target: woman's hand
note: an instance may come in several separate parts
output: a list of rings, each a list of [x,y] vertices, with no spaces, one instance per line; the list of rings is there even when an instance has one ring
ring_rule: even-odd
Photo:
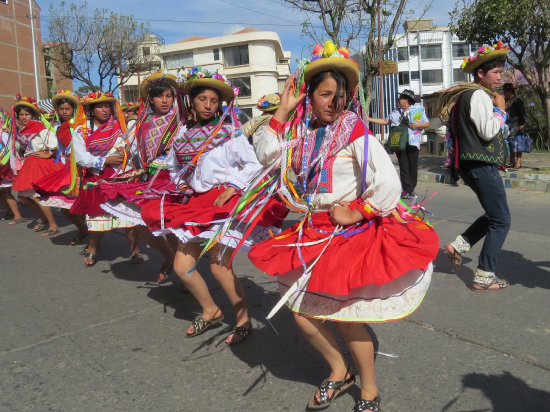
[[[284,90],[280,97],[280,105],[273,117],[278,121],[282,123],[286,122],[291,112],[303,101],[305,97],[305,93],[300,93],[297,98],[295,95],[295,87],[297,86],[296,77],[294,73],[286,81]]]
[[[42,158],[45,159],[50,158],[54,155],[52,153],[45,151],[40,151],[33,153],[33,155],[38,158]]]
[[[216,199],[214,203],[214,206],[221,206],[225,204],[236,192],[235,188],[231,186],[228,186]]]
[[[108,165],[118,165],[123,163],[124,157],[119,155],[114,155],[116,156],[110,156],[105,159],[105,164]]]
[[[359,211],[355,210],[350,210],[348,202],[339,202],[337,206],[333,206],[329,211],[329,215],[332,223],[335,225],[348,226],[356,223],[361,221],[364,217]]]

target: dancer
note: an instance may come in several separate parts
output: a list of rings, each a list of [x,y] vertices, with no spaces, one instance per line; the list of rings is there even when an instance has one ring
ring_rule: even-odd
[[[172,269],[174,256],[177,246],[177,238],[172,239],[173,249],[162,236],[154,236],[141,219],[141,203],[145,200],[144,191],[160,189],[170,184],[170,177],[166,164],[166,155],[184,122],[183,104],[179,96],[179,86],[175,76],[159,72],[149,75],[142,83],[140,89],[142,99],[145,103],[137,120],[134,138],[137,148],[134,159],[132,173],[126,173],[127,177],[117,176],[112,179],[105,179],[98,184],[108,201],[100,206],[108,213],[132,222],[137,225],[135,229],[139,239],[146,242],[163,256],[164,261],[159,271],[157,282],[161,284],[167,282]],[[139,181],[135,182],[138,175]]]
[[[106,214],[99,206],[107,200],[98,189],[97,182],[105,177],[111,177],[127,167],[126,144],[123,136],[126,131],[126,126],[117,101],[111,93],[93,92],[83,97],[75,121],[75,130],[73,135],[71,161],[75,161],[78,165],[85,168],[82,181],[73,173],[70,189],[78,191],[78,197],[69,211],[76,215],[85,215],[90,239],[88,246],[83,250],[85,266],[93,266],[97,261],[97,253],[101,239],[106,231],[116,228],[126,228],[130,246],[131,258],[140,252],[136,234],[132,230],[134,223]]]
[[[16,171],[13,170],[10,158],[12,154],[11,147],[10,133],[11,125],[10,119],[8,114],[2,112],[0,107],[0,198],[5,202],[9,209],[3,218],[3,220],[11,220],[8,224],[12,225],[22,223],[24,220],[19,210],[17,202],[11,193],[11,188]]]
[[[33,187],[38,194],[40,194],[39,204],[43,206],[59,208],[67,219],[76,226],[78,231],[76,236],[71,240],[70,244],[73,245],[79,244],[88,234],[85,220],[83,215],[75,215],[69,212],[77,196],[64,193],[69,188],[71,181],[71,165],[70,158],[72,134],[72,122],[74,122],[74,116],[79,105],[79,98],[69,90],[59,90],[52,98],[52,103],[55,109],[55,114],[57,121],[56,131],[57,141],[57,154],[55,158],[55,162],[59,162],[65,166],[58,171],[33,182]]]
[[[189,97],[191,121],[187,130],[174,141],[169,162],[174,170],[179,169],[182,182],[188,185],[187,196],[179,201],[173,198],[151,200],[143,205],[142,217],[155,234],[174,233],[180,240],[174,262],[174,269],[185,286],[197,300],[201,307],[201,313],[196,316],[187,331],[187,336],[192,337],[203,333],[210,327],[221,322],[225,316],[214,301],[202,276],[195,268],[203,248],[201,244],[210,239],[219,229],[220,225],[211,222],[225,220],[240,199],[240,194],[261,169],[252,147],[240,130],[233,108],[234,91],[222,75],[210,73],[198,66],[186,72],[186,78],[181,91]],[[247,337],[252,327],[249,317],[244,291],[240,281],[235,275],[230,264],[230,257],[244,234],[237,229],[231,229],[209,252],[211,272],[226,294],[235,312],[237,322],[224,341],[228,344],[237,344]],[[228,103],[228,110],[222,115],[221,107],[223,101]]]
[[[462,66],[463,70],[474,75],[474,84],[465,84],[452,89],[441,97],[439,103],[440,117],[449,124],[453,145],[453,169],[475,193],[485,213],[452,242],[446,245],[445,249],[453,265],[459,270],[462,260],[462,256],[470,250],[472,246],[485,237],[472,284],[473,290],[498,290],[509,286],[508,282],[498,278],[495,274],[499,254],[506,238],[511,221],[504,185],[497,167],[503,163],[505,152],[502,130],[507,118],[504,97],[495,91],[500,85],[502,71],[505,65],[508,48],[500,42],[493,46],[482,46],[473,56],[466,58]]]
[[[30,207],[38,216],[40,220],[34,228],[36,232],[47,230],[42,234],[44,238],[58,233],[59,229],[50,207],[39,205],[38,197],[31,184],[43,177],[62,169],[64,166],[54,161],[57,148],[57,140],[54,132],[40,121],[41,113],[39,109],[35,104],[34,99],[21,97],[14,106],[13,110],[17,119],[13,121],[17,126],[12,129],[16,137],[11,142],[15,141],[15,154],[11,159],[15,164],[22,163],[13,182],[12,191],[14,198],[18,199]]]
[[[356,403],[355,411],[380,411],[380,398],[375,381],[373,342],[363,323],[400,319],[411,314],[421,303],[430,283],[433,260],[437,253],[438,238],[434,230],[415,213],[409,212],[399,201],[401,185],[393,164],[382,146],[372,135],[356,112],[352,110],[352,97],[359,82],[359,67],[345,48],[337,49],[329,40],[324,47],[316,45],[312,62],[302,62],[297,73],[287,80],[279,107],[268,125],[259,127],[254,136],[254,148],[263,166],[282,164],[278,194],[304,215],[301,221],[277,236],[252,247],[249,257],[256,266],[270,275],[277,275],[282,299],[294,314],[297,325],[310,344],[320,353],[329,365],[331,374],[321,384],[309,402],[306,409],[317,410],[327,408],[333,400],[354,384],[355,378],[340,349],[335,336],[326,321],[333,321],[350,350],[361,380],[361,399]],[[288,183],[290,168],[297,177],[297,181]]]

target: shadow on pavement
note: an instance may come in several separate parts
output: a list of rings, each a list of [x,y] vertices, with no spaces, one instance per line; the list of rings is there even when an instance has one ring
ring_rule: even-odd
[[[502,250],[500,256],[498,265],[499,269],[497,276],[501,277],[509,281],[511,285],[519,284],[529,288],[541,288],[550,289],[550,260],[542,261],[532,261],[527,259],[520,253],[509,250]]]
[[[475,409],[475,411],[491,411],[506,412],[519,411],[540,412],[547,411],[550,404],[550,393],[542,390],[532,388],[521,379],[516,377],[509,372],[505,371],[500,375],[489,375],[478,373],[467,374],[462,379],[462,389],[461,393],[442,408],[442,412],[456,410],[455,403],[457,403],[467,389],[474,389],[482,391],[486,398],[491,401],[492,407],[488,409]]]

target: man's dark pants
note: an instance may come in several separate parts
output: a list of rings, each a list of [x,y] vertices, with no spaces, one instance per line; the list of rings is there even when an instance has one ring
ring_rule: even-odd
[[[460,166],[460,174],[464,181],[476,194],[485,213],[474,222],[461,236],[472,246],[485,236],[482,250],[478,262],[478,268],[491,272],[495,272],[499,255],[509,230],[511,219],[504,186],[496,165],[471,161],[461,161]]]

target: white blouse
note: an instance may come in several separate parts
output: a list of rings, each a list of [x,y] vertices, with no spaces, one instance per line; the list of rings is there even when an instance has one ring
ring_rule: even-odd
[[[502,125],[498,118],[494,116],[494,110],[493,112],[494,105],[489,95],[484,90],[476,90],[472,95],[470,103],[470,117],[476,128],[479,136],[486,141],[491,141],[499,131]]]
[[[194,170],[187,180],[187,184],[196,192],[201,193],[205,192],[217,186],[228,184],[240,190],[245,190],[257,173],[258,174],[262,167],[255,155],[254,150],[244,135],[240,134],[204,154],[200,157]],[[173,178],[181,168],[177,159],[173,148],[171,148],[168,154],[166,162]],[[181,133],[185,133],[184,129]]]
[[[352,202],[360,197],[367,201],[383,215],[391,213],[395,208],[400,198],[401,184],[395,168],[388,154],[377,139],[373,135],[369,135],[368,142],[368,157],[366,175],[367,190],[362,193],[362,179],[364,160],[364,150],[365,136],[358,138],[338,152],[332,168],[332,193],[319,193],[314,196],[313,205],[313,212],[326,211],[341,201]],[[265,166],[270,164],[281,154],[281,140],[269,125],[265,125],[258,128],[253,137],[253,143],[259,160]]]
[[[25,151],[24,156],[26,157],[40,151],[52,151],[58,148],[57,141],[56,133],[47,129],[44,129],[36,135],[29,143]],[[16,140],[16,149],[19,149],[20,145]]]

